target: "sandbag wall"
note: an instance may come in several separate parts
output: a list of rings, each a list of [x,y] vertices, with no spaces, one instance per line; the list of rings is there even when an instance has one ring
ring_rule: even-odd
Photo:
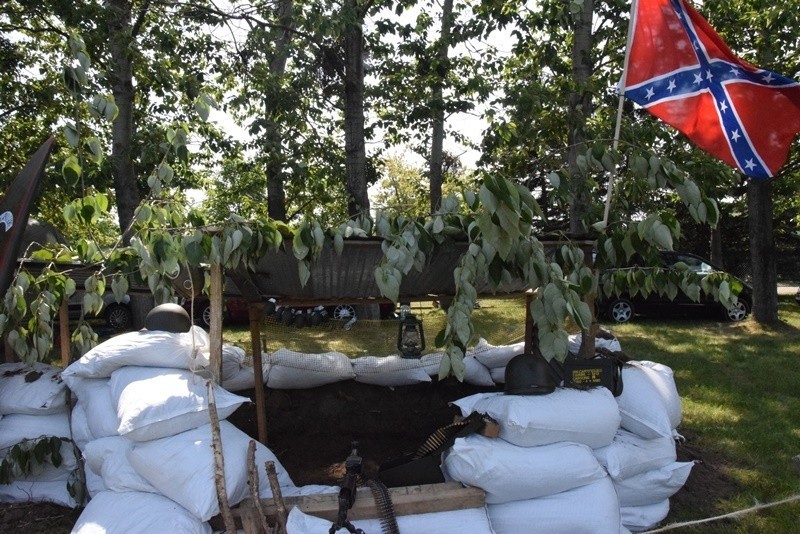
[[[533,527],[542,532],[617,532],[646,530],[665,518],[669,510],[669,499],[685,482],[693,464],[676,461],[674,436],[681,417],[681,406],[670,368],[643,360],[623,369],[624,393],[616,398],[603,388],[585,391],[558,388],[553,394],[533,397],[481,392],[454,402],[464,416],[476,411],[490,415],[502,425],[499,440],[476,435],[459,439],[441,464],[446,477],[486,490],[487,510],[467,510],[401,520],[420,532],[438,532],[463,520],[474,527],[471,532],[525,533]],[[207,520],[218,513],[207,407],[208,336],[201,328],[182,334],[141,331],[120,335],[96,347],[61,373],[74,396],[70,430],[66,386],[57,378],[57,369],[41,364],[30,368],[10,363],[8,381],[0,380],[0,446],[44,435],[72,437],[83,457],[90,500],[72,532],[85,534],[100,526],[108,532],[211,532]],[[341,353],[303,354],[282,349],[265,356],[264,382],[271,388],[309,388],[345,379],[389,387],[430,381],[438,372],[442,354],[428,354],[420,360],[370,356],[352,359]],[[224,419],[247,399],[217,387],[215,393],[221,423],[228,501],[234,506],[248,496],[245,459],[249,438]],[[15,480],[17,498],[75,506],[65,484],[78,465],[67,441],[64,464],[35,480]],[[502,383],[506,363],[522,350],[522,344],[491,346],[483,340],[465,359],[465,378],[481,387]],[[223,346],[223,385],[232,390],[246,389],[253,378],[241,348]],[[284,496],[337,491],[338,486],[296,486],[269,449],[258,444],[256,466],[275,461]],[[309,532],[324,522],[293,511],[290,532]],[[29,396],[19,393],[30,371],[41,372],[48,386]],[[27,431],[12,435],[5,425],[27,419]],[[260,469],[260,496],[271,496],[264,471]],[[15,499],[12,489],[0,485],[0,499]],[[43,491],[58,486],[59,492]]]
[[[60,378],[60,369],[41,363],[36,363],[30,366],[22,363],[0,364],[0,460],[15,456],[21,459],[25,454],[14,453],[13,448],[19,444],[19,450],[33,452],[42,438],[60,438],[62,441],[54,458],[43,444],[39,445],[36,454],[46,462],[29,462],[30,473],[21,470],[17,461],[9,473],[12,479],[9,484],[0,484],[0,502],[48,502],[72,508],[77,504],[70,490],[78,479],[78,462],[71,438],[66,386]]]
[[[193,326],[187,334],[143,330],[114,337],[93,349],[63,371],[62,376],[76,398],[72,414],[73,437],[83,454],[88,492],[91,498],[73,529],[73,533],[104,532],[156,532],[211,533],[208,520],[219,512],[214,475],[214,465],[208,409],[208,389],[209,340],[204,330]],[[224,419],[249,398],[233,394],[218,386],[213,387],[219,417],[225,468],[225,482],[229,504],[233,506],[248,497],[246,454],[250,438]],[[271,497],[264,466],[266,460],[275,462],[280,484],[288,495],[295,494],[294,484],[272,452],[257,443],[255,463],[259,468],[259,496]],[[223,373],[235,374],[243,356],[235,347],[225,346]]]
[[[655,362],[637,361],[622,369],[624,389],[618,398],[602,387],[587,391],[560,388],[548,396],[509,396],[499,392],[474,395],[454,402],[465,417],[474,411],[489,414],[501,424],[500,440],[476,436],[459,439],[441,465],[448,478],[486,490],[491,527],[498,533],[528,533],[531,524],[540,525],[543,532],[579,532],[644,531],[662,521],[669,512],[669,498],[685,484],[694,463],[677,461],[675,440],[681,417],[681,405],[671,369]],[[420,360],[406,360],[396,356],[379,358],[371,356],[352,359],[341,353],[307,354],[282,349],[264,356],[264,382],[273,389],[306,389],[346,380],[393,387],[429,381],[437,374],[442,354],[427,354]],[[525,349],[523,343],[494,346],[482,339],[465,357],[465,382],[482,386],[503,385],[507,362]],[[597,346],[613,351],[622,350],[617,339],[597,339]],[[570,350],[577,352],[581,341],[579,335],[570,337]]]
[[[685,484],[694,463],[677,461],[675,438],[681,418],[681,405],[671,368],[654,362],[634,361],[622,369],[624,389],[616,399],[605,387],[586,391],[560,388],[548,395],[520,396],[491,393],[474,395],[455,402],[464,416],[475,411],[490,415],[500,423],[500,440],[474,436],[458,439],[443,461],[443,470],[448,478],[485,489],[492,528],[499,534],[526,532],[533,527],[542,532],[587,532],[646,531],[661,522],[669,513],[669,498]],[[476,355],[496,379],[503,377],[505,365],[518,352],[507,347],[486,347]],[[602,340],[608,350],[620,350],[617,340]],[[575,350],[581,341],[573,337],[571,344]]]

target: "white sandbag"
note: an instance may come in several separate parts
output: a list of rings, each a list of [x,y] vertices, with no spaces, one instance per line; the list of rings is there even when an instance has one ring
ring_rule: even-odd
[[[672,436],[673,431],[680,424],[682,412],[681,401],[675,383],[672,369],[665,365],[648,361],[634,361],[622,368],[623,392],[617,399],[622,419],[621,423],[622,427],[643,437],[650,439],[662,436]]]
[[[675,462],[677,458],[675,443],[671,437],[660,437],[653,439],[646,439],[620,428],[615,436],[613,443],[608,446],[593,450],[594,454],[601,465],[605,467],[609,474],[614,479],[627,478],[644,472],[660,468]]]
[[[498,367],[489,369],[491,378],[495,384],[505,384],[505,367]]]
[[[86,491],[89,498],[92,498],[101,492],[109,490],[105,486],[105,485],[101,476],[95,473],[91,469],[85,468],[84,471],[84,478],[86,487]]]
[[[10,363],[0,364],[0,414],[17,414],[40,415],[67,411],[67,388],[60,376],[61,369],[40,362],[36,362],[31,365],[23,363]]]
[[[333,352],[310,354],[301,353],[282,348],[269,355],[265,370],[267,376],[266,381],[268,387],[275,389],[300,389],[317,387],[327,384],[354,378],[355,374],[350,359],[343,353]]]
[[[610,351],[618,352],[622,350],[618,338],[608,339],[597,337],[595,339],[595,348],[603,348]],[[582,341],[582,335],[580,332],[568,336],[568,350],[574,354],[578,354]]]
[[[61,506],[71,508],[79,505],[69,493],[66,480],[44,481],[16,480],[6,485],[0,484],[0,502],[14,503],[46,502]]]
[[[221,380],[223,381],[237,375],[244,364],[246,354],[244,349],[235,345],[223,344],[222,349]]]
[[[467,352],[468,355],[474,355],[480,363],[489,369],[504,368],[509,361],[515,356],[524,352],[524,341],[512,344],[495,346],[488,343],[485,339],[481,338],[476,346]]]
[[[208,524],[199,520],[178,504],[163,496],[150,493],[105,491],[98,494],[90,501],[79,517],[70,534],[128,534],[143,533],[209,534],[213,531]]]
[[[117,433],[135,441],[148,441],[180,433],[209,423],[207,380],[187,370],[143,367],[125,367],[114,371],[109,381],[112,403],[116,408],[116,415],[120,420]],[[242,403],[249,402],[248,398],[235,395],[215,385],[214,389],[218,418],[224,419],[231,415]]]
[[[353,358],[351,362],[356,381],[361,383],[391,387],[408,385],[427,382],[431,382],[431,378],[426,369],[426,365],[419,359],[407,359],[395,354],[386,357],[368,356]]]
[[[489,370],[486,366],[479,362],[474,355],[466,355],[463,360],[465,368],[464,382],[472,385],[490,387],[496,385]]]
[[[254,367],[245,365],[239,368],[236,374],[227,378],[223,376],[221,383],[222,387],[228,391],[233,392],[255,388],[255,382]],[[267,380],[262,380],[263,384]]]
[[[65,380],[85,412],[91,434],[95,438],[117,435],[120,423],[111,394],[109,378],[85,378],[74,376],[66,376]]]
[[[400,532],[418,534],[441,534],[445,532],[456,533],[483,534],[493,534],[485,508],[468,509],[401,516],[396,517],[397,525]],[[287,534],[328,534],[331,527],[331,520],[321,518],[302,512],[299,507],[294,507],[287,516]],[[367,534],[384,532],[379,519],[353,520],[353,525]]]
[[[0,422],[0,460],[6,457],[12,447],[26,440],[25,448],[33,448],[37,439],[45,437],[57,437],[63,439],[59,451],[61,458],[60,466],[56,466],[49,462],[41,464],[33,461],[31,473],[22,476],[17,481],[35,481],[39,482],[58,481],[65,481],[69,478],[71,471],[77,467],[76,454],[71,439],[69,414],[65,412],[46,415],[33,415],[13,414],[5,416]]]
[[[670,507],[670,503],[669,499],[664,499],[663,501],[649,505],[635,506],[621,506],[620,511],[622,524],[632,532],[644,532],[655,528],[667,517]]]
[[[210,424],[177,435],[146,442],[135,442],[127,457],[137,473],[150,483],[162,494],[183,506],[201,520],[206,521],[218,513],[219,508],[214,481],[214,462],[211,444]],[[228,499],[231,506],[238,504],[249,495],[247,467],[246,462],[248,444],[251,438],[227,421],[221,421],[220,426],[225,469],[225,481]],[[294,486],[293,482],[274,454],[266,446],[256,443],[255,463],[259,470],[260,492],[261,497],[271,497],[267,476],[264,466],[266,461],[274,461],[280,486]]]
[[[495,384],[488,369],[475,358],[474,354],[468,353],[463,359],[465,369],[464,371],[463,382],[474,385],[490,387],[495,385]],[[438,352],[436,353],[430,353],[422,356],[421,360],[425,365],[427,371],[430,376],[438,376],[444,353]]]
[[[561,442],[534,447],[520,447],[499,439],[488,438],[480,435],[472,435],[456,440],[451,450],[445,456],[443,464],[445,476],[469,486],[478,487],[486,491],[486,503],[499,503],[531,499],[565,491],[593,482],[607,476],[605,471],[596,460],[590,448],[579,443]]]
[[[581,443],[594,449],[611,444],[619,426],[620,416],[614,396],[605,388],[594,388],[588,391],[566,388],[557,388],[553,393],[533,396],[508,395],[498,392],[474,394],[451,403],[457,406],[465,417],[476,411],[488,415],[500,423],[500,437],[513,444],[524,447],[543,445],[563,441]]]
[[[208,334],[199,326],[192,326],[190,331],[183,333],[143,330],[125,333],[113,337],[93,348],[77,361],[68,366],[63,372],[63,377],[72,375],[90,378],[100,378],[109,377],[114,370],[126,366],[160,367],[186,369],[196,369],[209,365],[209,350],[210,346]]]
[[[92,435],[82,401],[78,401],[73,408],[70,415],[70,419],[72,436],[73,441],[78,448],[82,451],[84,450],[86,444],[96,438]]]
[[[617,534],[621,529],[619,503],[609,476],[589,484],[556,494],[529,500],[487,505],[491,526],[496,534],[519,534],[537,532],[552,534]]]
[[[112,436],[90,441],[84,449],[85,469],[87,473],[91,472],[101,477],[103,485],[109,490],[120,492],[127,491],[134,491],[154,493],[159,493],[156,489],[136,472],[130,463],[127,454],[133,447],[133,442],[122,436]]]
[[[672,496],[684,485],[690,474],[694,462],[675,462],[667,466],[654,470],[645,472],[626,479],[614,480],[614,485],[618,495],[621,506],[640,506],[658,503]]]
[[[62,413],[43,415],[34,415],[14,414],[5,416],[0,422],[0,450],[11,446],[25,439],[34,439],[45,436],[53,436],[71,439],[69,414]]]

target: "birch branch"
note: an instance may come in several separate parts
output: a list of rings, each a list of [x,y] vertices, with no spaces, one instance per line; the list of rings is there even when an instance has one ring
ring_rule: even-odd
[[[278,533],[282,534],[286,533],[287,512],[283,499],[274,463],[273,461],[267,461],[265,464],[267,474],[276,507],[276,521],[278,529]]]
[[[212,448],[214,456],[214,478],[220,510],[223,518],[226,530],[226,534],[235,534],[237,530],[235,525],[235,521],[228,502],[224,466],[224,458],[222,452],[222,448],[220,428],[214,392],[214,384],[211,380],[207,382],[208,396],[209,414],[211,422],[212,440]]]
[[[255,440],[250,440],[248,448],[247,458],[248,474],[248,484],[250,488],[250,494],[253,505],[258,515],[259,524],[264,533],[272,532],[266,520],[266,514],[261,502],[259,495],[259,480],[258,471],[255,462],[255,454],[256,444]]]

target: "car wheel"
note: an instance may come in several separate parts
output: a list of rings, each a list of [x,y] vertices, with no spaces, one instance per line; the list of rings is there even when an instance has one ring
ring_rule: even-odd
[[[738,322],[744,320],[748,316],[749,312],[749,308],[748,303],[743,300],[737,300],[736,304],[735,304],[729,309],[725,309],[725,316],[728,321],[733,322]]]
[[[616,323],[625,323],[630,321],[634,315],[634,306],[628,299],[616,299],[608,306],[608,315],[611,320]]]
[[[132,322],[132,313],[128,307],[120,304],[111,304],[106,307],[105,316],[106,325],[117,331],[125,330],[131,326]]]
[[[210,302],[203,307],[199,316],[202,324],[204,326],[207,328],[210,328],[211,320],[211,307]]]
[[[353,306],[349,305],[339,305],[334,308],[333,314],[334,319],[341,319],[350,318],[356,315]]]

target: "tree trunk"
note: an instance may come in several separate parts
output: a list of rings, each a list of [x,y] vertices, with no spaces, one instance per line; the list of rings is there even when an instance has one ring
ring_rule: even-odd
[[[130,55],[131,31],[131,3],[125,0],[107,0],[108,18],[108,31],[111,57],[110,74],[113,95],[119,112],[112,125],[112,143],[111,164],[114,183],[120,229],[124,245],[129,245],[131,236],[131,226],[134,216],[134,212],[140,201],[136,176],[131,155],[132,150],[134,91],[132,79],[132,63]]]
[[[437,62],[436,83],[433,90],[431,107],[432,111],[432,119],[431,150],[429,170],[431,212],[435,213],[441,204],[443,176],[443,147],[444,135],[445,109],[443,95],[443,89],[449,68],[448,64],[448,51],[450,43],[450,29],[452,22],[453,0],[445,0],[442,9],[442,22],[437,54]]]
[[[589,205],[589,201],[585,178],[577,166],[577,156],[586,151],[586,136],[585,131],[586,123],[592,111],[592,96],[587,86],[593,73],[593,66],[591,62],[591,53],[593,46],[592,24],[594,0],[584,0],[580,18],[576,21],[572,57],[572,67],[574,88],[568,96],[569,109],[567,118],[568,126],[568,164],[571,176],[570,191],[569,231],[571,236],[578,237],[585,235],[586,229],[584,221]],[[595,355],[595,339],[599,326],[593,310],[591,324],[585,329],[581,328],[582,340],[578,355],[588,359]],[[595,309],[596,288],[584,297],[591,310]],[[591,266],[591,254],[586,260]],[[600,277],[595,269],[595,278]]]
[[[777,280],[772,218],[773,206],[771,194],[772,188],[771,182],[758,182],[751,179],[748,183],[748,191],[747,196],[749,216],[749,236],[752,272],[753,298],[752,310],[754,319],[760,324],[773,324],[778,322],[777,307]]]
[[[718,225],[711,229],[710,238],[710,259],[712,264],[713,264],[721,269],[725,268],[723,255],[722,252],[722,237],[720,225]]]
[[[572,66],[575,89],[571,91],[568,98],[569,108],[567,120],[569,129],[568,138],[569,147],[568,156],[568,163],[571,175],[570,224],[570,235],[577,236],[585,234],[586,230],[583,220],[588,208],[589,202],[586,185],[577,165],[577,156],[586,151],[586,139],[585,130],[586,122],[592,111],[592,97],[587,85],[592,75],[591,53],[593,45],[592,23],[594,0],[584,0],[581,15],[575,26],[574,44],[572,51]]]
[[[274,119],[276,112],[276,104],[268,99],[265,103],[265,117],[267,118],[266,133],[268,160],[266,167],[268,202],[268,214],[273,220],[287,221],[286,200],[284,187],[283,162],[279,129]],[[275,46],[275,54],[270,63],[270,73],[277,84],[283,77],[291,43],[294,8],[293,0],[281,0],[278,5],[278,18],[280,23],[285,29]]]
[[[356,0],[345,0],[343,6],[344,16],[352,19],[345,32],[344,43],[345,48],[344,101],[345,105],[344,116],[345,142],[348,201],[348,215],[354,219],[363,213],[368,215],[370,210],[366,178],[366,159],[364,125],[364,48],[362,28],[363,24],[363,16]]]

